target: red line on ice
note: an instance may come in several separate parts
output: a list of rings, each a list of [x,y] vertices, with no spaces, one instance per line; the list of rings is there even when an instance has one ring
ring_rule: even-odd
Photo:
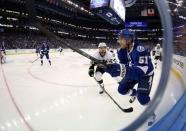
[[[9,85],[7,81],[7,79],[5,75],[3,67],[1,65],[1,68],[3,76],[7,89],[12,102],[18,113],[23,120],[25,124],[29,130],[30,131],[34,131],[34,130],[30,124],[28,123],[23,114],[21,110],[15,100],[10,89]]]

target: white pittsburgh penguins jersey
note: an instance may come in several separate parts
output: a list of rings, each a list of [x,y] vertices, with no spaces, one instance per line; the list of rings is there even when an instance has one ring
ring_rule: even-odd
[[[111,63],[109,64],[113,63],[114,59],[113,61],[113,55],[110,51],[106,51],[106,54],[103,56],[100,55],[99,50],[97,50],[93,56],[95,58],[99,60],[104,60],[108,63],[107,64]]]
[[[154,52],[155,50],[155,56],[161,56],[161,53],[162,51],[160,47],[158,50],[156,46]]]

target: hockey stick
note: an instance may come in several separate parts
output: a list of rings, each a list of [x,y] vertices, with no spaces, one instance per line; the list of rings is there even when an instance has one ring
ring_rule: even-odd
[[[107,95],[114,103],[122,112],[126,112],[127,113],[133,112],[133,107],[126,108],[126,109],[121,107],[114,99],[115,98],[111,98],[113,97],[101,86],[103,85],[100,85],[97,81],[95,77],[93,77],[94,79],[100,87],[101,88],[102,88]]]
[[[30,22],[34,23],[34,24],[39,30],[50,38],[56,39],[58,41],[64,46],[68,47],[69,48],[83,56],[93,61],[98,64],[100,64],[106,66],[106,64],[105,63],[101,61],[96,59],[87,53],[81,50],[70,45],[70,43],[66,40],[62,39],[54,34],[54,33],[51,32],[45,28],[37,21],[36,17],[36,13],[34,0],[27,0],[27,2],[26,2],[29,14],[29,16]]]
[[[34,60],[29,62],[32,63],[33,63],[37,61],[40,57],[39,57]]]

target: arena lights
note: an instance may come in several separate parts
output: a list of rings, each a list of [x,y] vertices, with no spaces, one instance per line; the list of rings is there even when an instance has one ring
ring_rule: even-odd
[[[51,19],[52,22],[59,23],[61,24],[62,22],[57,20]]]
[[[176,38],[182,37],[184,35],[177,35]]]
[[[4,9],[0,9],[0,11],[6,11]]]
[[[21,12],[23,13],[16,11],[9,10],[1,9],[0,10],[0,11],[4,11],[8,13],[16,14],[28,16],[28,13]]]
[[[179,26],[173,28],[176,29],[182,28],[186,25],[181,25]]]
[[[139,37],[135,39],[139,40],[152,40],[152,38],[142,37]],[[155,41],[155,39],[159,40],[163,40],[163,38],[153,38]]]
[[[3,27],[13,27],[13,25],[3,24],[0,23],[0,26]]]
[[[103,29],[98,29],[99,31],[112,32],[113,32],[113,30]],[[114,31],[115,31],[115,30],[114,29]]]
[[[89,27],[79,26],[72,24],[64,22],[59,21],[52,19],[51,20],[51,21],[63,24],[63,25],[67,25],[71,27],[82,29],[91,30],[95,30],[96,32],[96,30],[108,32],[115,32],[116,30],[100,29],[92,28]]]
[[[176,8],[172,11],[177,12],[178,12],[178,8]]]
[[[66,3],[75,7],[75,8],[79,8],[78,9],[87,13],[90,15],[94,15],[94,14],[87,10],[83,7],[77,4],[70,0],[60,0]]]
[[[23,28],[27,28],[27,27],[31,30],[40,30],[38,28],[31,26],[26,26]]]
[[[7,17],[7,20],[11,20],[15,21],[19,20],[17,18]]]
[[[104,29],[98,29],[89,27],[79,26],[69,23],[66,23],[58,20],[52,19],[51,20],[53,22],[58,23],[68,26],[81,29],[91,30],[95,30],[96,32],[96,30],[108,32],[114,32],[112,30]],[[0,11],[4,11],[8,13],[19,14],[20,16],[21,12],[20,12],[9,10],[0,9],[2,10]],[[39,19],[49,20],[48,18],[44,18],[40,16],[35,16]],[[23,13],[23,15],[28,16],[28,13]],[[79,8],[82,10],[86,10],[82,7]],[[70,4],[72,2],[68,0],[67,2]],[[12,20],[16,20],[16,18],[14,19],[15,18],[11,18]],[[74,5],[79,7],[77,4],[74,4]],[[67,0],[63,0],[61,1],[65,1]]]
[[[108,39],[105,37],[94,37],[97,39]]]
[[[169,1],[166,2],[170,4],[171,4],[178,7],[186,8],[184,5],[183,7],[183,0],[176,0],[176,3]],[[177,8],[176,7],[176,9],[177,9]],[[174,9],[174,11],[175,11],[175,10]]]
[[[137,40],[149,40],[149,38],[139,38],[141,37],[137,38]]]
[[[58,35],[59,34],[69,35],[71,33],[61,31],[57,31]],[[105,37],[95,36],[92,38],[101,39],[106,39],[104,40],[108,39]],[[88,38],[88,36],[84,35],[77,34],[78,37],[84,38]]]
[[[173,11],[173,12],[178,13],[179,13],[178,7],[179,9],[180,7],[184,9],[186,9],[185,5],[184,7],[183,4],[183,0],[176,0],[176,3],[170,1],[166,1],[170,4],[176,6],[176,7]],[[179,15],[178,17],[181,19],[186,20],[186,16]],[[174,15],[173,13],[172,15]],[[170,10],[170,12],[171,12],[171,11]]]
[[[36,16],[37,18],[42,19],[42,17],[40,16]]]
[[[65,34],[68,35],[70,33],[66,32],[58,31],[57,33],[61,34]]]
[[[20,14],[20,12],[8,10],[6,10],[7,13]]]
[[[177,5],[180,7],[183,5],[183,0],[176,0]]]
[[[153,29],[149,30],[143,29],[131,29],[132,31],[137,32],[157,32],[163,30],[161,29]]]
[[[79,38],[80,37],[86,38],[88,36],[84,35],[79,35],[78,33]]]
[[[181,0],[178,1],[178,0],[177,1],[179,2],[176,3],[169,1],[166,2],[175,6],[180,7],[186,9],[185,5],[184,7],[183,5],[183,1]]]
[[[185,16],[181,16],[180,14],[179,18],[185,20],[186,20],[186,17]]]

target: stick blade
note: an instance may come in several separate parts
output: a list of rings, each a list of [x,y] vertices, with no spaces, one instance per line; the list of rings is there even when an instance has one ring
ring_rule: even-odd
[[[133,107],[129,107],[131,108],[123,109],[121,110],[124,112],[129,113],[133,112]]]

